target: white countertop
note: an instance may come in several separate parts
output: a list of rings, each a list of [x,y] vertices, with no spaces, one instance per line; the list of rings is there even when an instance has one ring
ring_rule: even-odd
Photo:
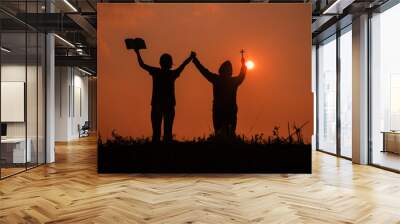
[[[12,143],[10,144],[20,143],[25,141],[25,138],[4,138],[6,139],[1,139],[1,143]],[[29,137],[27,140],[30,141]]]

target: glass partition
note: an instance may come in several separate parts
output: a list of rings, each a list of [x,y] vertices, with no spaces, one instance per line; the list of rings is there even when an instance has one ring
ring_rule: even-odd
[[[27,118],[27,150],[30,151],[30,159],[27,164],[28,168],[36,166],[38,161],[38,141],[37,137],[38,131],[38,100],[37,102],[38,94],[38,90],[37,86],[38,82],[38,50],[37,45],[38,39],[38,34],[35,32],[27,32],[27,79],[26,83],[27,89],[26,108]]]
[[[27,56],[26,47],[26,32],[16,32],[14,33],[1,33],[1,45],[2,49],[1,56],[1,104],[0,108],[1,112],[1,124],[2,128],[1,139],[1,175],[4,177],[20,172],[26,169],[26,162],[31,162],[31,152],[26,140],[27,127],[26,122],[26,81],[27,68],[26,63]]]
[[[11,175],[21,172],[45,162],[45,60],[46,56],[45,51],[45,35],[37,30],[7,14],[0,12],[0,44],[1,50],[0,65],[1,69],[0,78],[1,85],[0,86],[1,93],[0,102],[1,139],[0,150],[0,178],[4,178]],[[0,6],[15,9],[17,13],[22,13],[26,12],[33,13],[39,12],[42,9],[43,1],[15,1],[13,2],[1,2]],[[7,23],[2,22],[6,19]]]

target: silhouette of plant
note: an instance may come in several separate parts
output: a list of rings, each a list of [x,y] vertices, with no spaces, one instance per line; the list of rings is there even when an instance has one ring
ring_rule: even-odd
[[[123,145],[128,146],[154,144],[220,144],[235,144],[258,145],[260,146],[265,145],[273,145],[277,144],[294,145],[305,145],[302,131],[304,127],[309,122],[307,122],[300,126],[297,126],[294,122],[291,128],[289,122],[288,127],[289,133],[287,138],[280,136],[280,127],[275,125],[272,131],[272,136],[265,137],[263,133],[252,135],[254,136],[247,137],[243,135],[232,136],[228,135],[221,135],[223,134],[216,135],[212,134],[208,136],[197,137],[190,140],[174,141],[171,143],[162,143],[164,142],[153,143],[149,137],[140,137],[136,138],[130,137],[124,137],[118,134],[116,130],[113,130],[111,134],[111,139],[109,139],[103,144],[100,135],[98,143],[100,145]]]
[[[306,122],[300,126],[297,126],[295,122],[294,122],[292,126],[293,132],[290,131],[290,125],[288,122],[288,137],[284,140],[288,143],[304,144],[304,141],[302,132],[303,128],[309,123],[308,121]],[[295,135],[295,139],[294,137]]]

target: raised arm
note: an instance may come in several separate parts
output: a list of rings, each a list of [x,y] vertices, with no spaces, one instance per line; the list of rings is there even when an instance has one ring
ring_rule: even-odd
[[[175,70],[175,73],[177,77],[179,76],[186,66],[193,58],[193,52],[188,58],[184,60],[182,64]]]
[[[203,66],[197,58],[196,55],[193,59],[193,63],[194,63],[196,67],[199,71],[208,81],[214,83],[218,76],[215,74],[211,72]]]
[[[244,81],[247,71],[247,68],[245,64],[245,60],[243,57],[241,60],[241,69],[239,74],[236,78],[236,82],[238,86],[239,85]]]
[[[142,58],[139,50],[135,50],[135,51],[137,55],[138,62],[141,68],[149,72],[150,73],[153,71],[151,70],[157,69],[157,68],[150,66],[144,63],[143,59]]]

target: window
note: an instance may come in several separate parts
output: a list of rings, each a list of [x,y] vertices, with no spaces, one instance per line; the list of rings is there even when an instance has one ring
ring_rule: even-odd
[[[339,36],[335,35],[332,36],[318,45],[317,56],[317,117],[317,131],[318,135],[317,142],[317,149],[347,158],[352,158],[352,26],[351,24],[338,32]]]
[[[371,162],[376,165],[382,166],[393,169],[400,170],[400,100],[400,65],[399,61],[400,43],[400,32],[398,25],[400,18],[400,5],[397,5],[381,13],[373,15],[371,19],[371,86],[370,110],[371,130],[370,129],[372,143],[371,152]]]
[[[318,110],[318,142],[317,149],[332,153],[336,153],[336,125],[336,79],[337,75],[336,66],[336,36],[333,36],[326,41],[319,45],[318,50],[318,91],[317,95],[318,100],[317,104]]]
[[[343,31],[340,37],[340,96],[340,155],[345,157],[352,158],[352,37],[351,26],[350,26]]]

